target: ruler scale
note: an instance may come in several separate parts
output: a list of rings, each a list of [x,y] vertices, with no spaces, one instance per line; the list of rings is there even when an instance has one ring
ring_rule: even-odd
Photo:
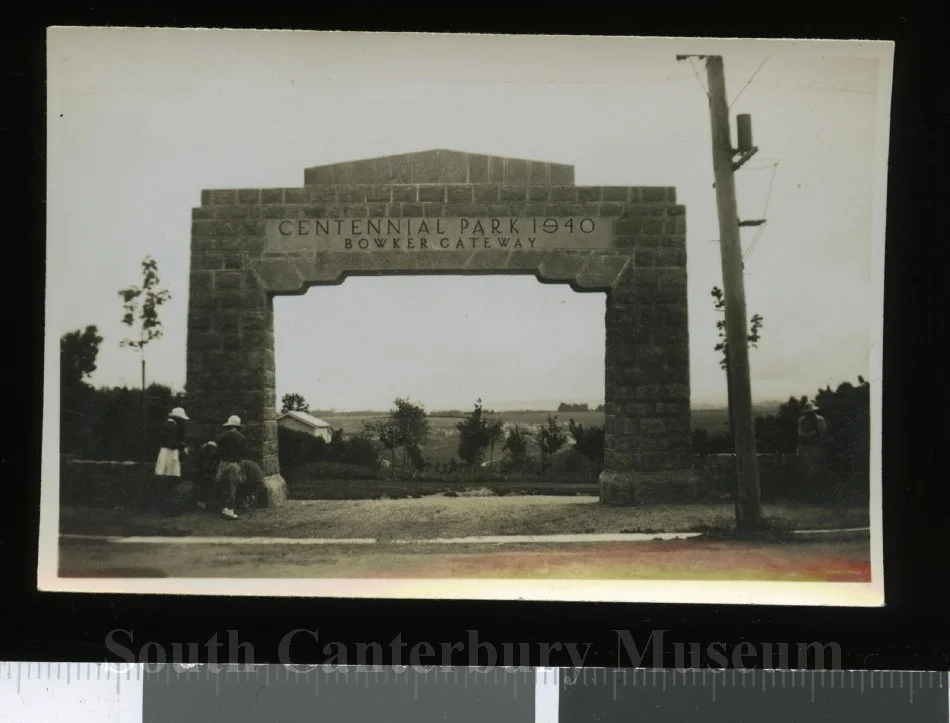
[[[700,719],[707,723],[781,723],[804,720],[950,723],[950,681],[946,672],[914,671],[669,670],[586,668],[581,669],[449,668],[254,665],[238,666],[0,662],[0,719],[17,723],[40,723],[58,719],[78,723],[273,723],[277,721],[349,721],[353,723],[482,723],[590,723],[668,722]]]

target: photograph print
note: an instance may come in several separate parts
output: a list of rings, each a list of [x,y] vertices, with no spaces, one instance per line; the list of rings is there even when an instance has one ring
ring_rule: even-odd
[[[893,44],[888,42],[313,32],[206,29],[59,27],[48,29],[47,296],[39,588],[49,591],[449,599],[500,599],[882,606],[880,450],[884,233]]]

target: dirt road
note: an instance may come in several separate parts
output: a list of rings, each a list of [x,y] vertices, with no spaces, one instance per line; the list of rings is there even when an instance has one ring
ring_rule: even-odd
[[[60,542],[60,576],[69,577],[106,578],[114,577],[141,578],[438,578],[678,580],[712,581],[869,582],[871,577],[868,541],[726,542],[684,540],[637,543],[530,544],[501,547],[494,545],[454,545],[450,547],[419,544],[397,545],[382,543],[370,545],[303,547],[298,545],[220,544],[115,543],[65,539]]]

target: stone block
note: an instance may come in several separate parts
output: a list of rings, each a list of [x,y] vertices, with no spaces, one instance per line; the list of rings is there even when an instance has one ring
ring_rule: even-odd
[[[321,219],[327,217],[326,206],[319,204],[309,203],[305,205],[300,206],[300,217],[307,219]]]
[[[506,183],[505,170],[505,162],[504,158],[494,156],[490,156],[488,160],[489,170],[489,182],[502,184]]]
[[[269,474],[264,477],[264,491],[262,505],[269,508],[275,508],[279,507],[285,503],[288,497],[287,484],[281,475],[277,474]],[[265,466],[276,466],[276,462]]]
[[[394,183],[407,184],[412,182],[411,158],[408,154],[389,157],[388,169],[388,177],[387,181]]]
[[[473,194],[471,200],[477,203],[481,203],[490,204],[498,202],[501,200],[500,186],[496,184],[486,184],[482,185],[477,185],[473,186]],[[452,200],[450,195],[450,201]]]
[[[328,185],[333,183],[333,174],[328,166],[319,166],[321,167],[307,168],[304,173],[305,185]]]
[[[439,180],[443,183],[468,183],[469,163],[468,154],[454,151],[444,150],[440,152],[441,171]]]
[[[216,234],[217,222],[213,219],[199,219],[192,221],[191,228],[191,234],[193,239],[208,238],[214,237]]]
[[[357,184],[369,184],[374,182],[378,179],[376,175],[377,165],[375,159],[369,159],[367,160],[355,161],[350,164],[350,183]]]
[[[527,178],[529,183],[536,184],[549,184],[548,164],[536,161],[528,161]]]
[[[549,254],[541,263],[538,269],[539,278],[546,281],[570,281],[588,265],[588,257],[581,254],[560,253],[556,254]]]
[[[215,312],[213,323],[213,329],[227,339],[229,336],[239,334],[241,328],[240,321],[240,313],[239,309],[232,307],[224,309],[220,309]]]
[[[348,186],[339,186],[337,189],[337,199],[340,204],[363,204],[366,200],[368,186],[364,185],[350,185]]]
[[[284,203],[284,190],[281,188],[272,188],[270,189],[262,189],[260,195],[260,203],[264,205],[279,205]]]
[[[190,274],[190,289],[193,291],[199,291],[203,290],[214,291],[214,272],[209,270],[201,270],[193,269]]]
[[[419,185],[394,185],[391,187],[392,191],[392,202],[415,202],[419,200]]]
[[[505,166],[505,182],[512,185],[524,184],[528,182],[528,174],[527,161],[522,159],[506,158],[504,162]]]
[[[240,291],[244,290],[244,272],[236,270],[219,270],[214,272],[214,285],[216,290],[225,291],[229,290]]]
[[[210,203],[213,205],[232,205],[236,203],[237,199],[237,189],[219,189],[219,190],[210,190]]]
[[[421,202],[433,202],[444,203],[446,199],[446,187],[443,185],[420,185],[418,189],[418,200]]]
[[[441,174],[441,152],[436,150],[417,153],[413,153],[410,158],[411,168],[411,181],[414,183],[439,183]]]
[[[338,164],[333,164],[329,167],[331,174],[331,179],[330,183],[333,185],[347,185],[353,183],[352,176],[352,163],[340,163]]]
[[[526,187],[526,197],[528,201],[538,202],[539,201],[547,201],[549,198],[549,190],[547,186],[539,185],[531,185]]]
[[[336,202],[337,198],[337,188],[333,186],[314,186],[307,189],[307,202],[312,204],[316,203],[320,204]]]
[[[255,272],[261,288],[273,293],[298,293],[304,291],[303,280],[296,264],[283,260],[263,260],[256,265]]]
[[[553,184],[573,184],[574,180],[574,166],[565,164],[550,163],[548,168],[549,176],[549,182]]]
[[[261,189],[239,189],[237,193],[237,201],[239,204],[250,205],[260,205]]]
[[[212,220],[217,217],[215,213],[216,209],[212,207],[204,206],[202,207],[192,208],[192,220],[196,221],[205,220]]]
[[[392,200],[392,186],[390,185],[376,183],[371,185],[365,186],[365,190],[364,194],[366,202],[378,202],[387,203]]]
[[[568,217],[587,216],[587,210],[584,204],[572,202],[558,202],[554,203],[549,203],[544,206],[543,211],[543,216]]]
[[[469,154],[468,163],[468,183],[489,183],[489,157],[481,154]]]
[[[599,204],[598,213],[599,215],[607,217],[618,217],[622,215],[625,209],[626,204],[619,202],[604,202]]]
[[[500,187],[500,200],[503,202],[523,202],[527,200],[527,188],[524,186],[515,186],[505,185]]]
[[[600,503],[611,506],[635,506],[638,502],[636,495],[636,484],[629,474],[608,470],[604,470],[599,477]]]
[[[419,204],[422,209],[422,217],[436,218],[451,215],[453,215],[446,211],[447,206],[441,202],[436,202],[426,202]],[[475,212],[470,215],[477,215]]]
[[[578,200],[577,188],[569,185],[558,185],[549,187],[549,198],[553,201],[568,201],[573,202]]]
[[[688,384],[663,384],[661,397],[668,402],[682,402],[687,405],[686,412],[688,413],[689,409],[688,405],[690,398],[690,388]],[[686,374],[688,379],[688,367]],[[688,356],[685,361],[688,361]]]
[[[667,188],[663,187],[640,187],[640,196],[642,201],[648,203],[661,203],[667,201]]]

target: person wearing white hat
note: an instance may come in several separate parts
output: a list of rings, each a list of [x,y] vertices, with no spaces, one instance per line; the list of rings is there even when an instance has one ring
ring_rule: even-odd
[[[161,445],[155,467],[155,475],[163,477],[181,477],[181,458],[185,452],[185,422],[190,421],[183,408],[177,406],[169,413],[168,417],[161,430]]]
[[[820,492],[823,485],[824,479],[827,427],[826,419],[819,414],[819,407],[813,401],[807,401],[803,408],[803,412],[798,421],[798,454],[801,461],[802,479],[809,491]]]
[[[245,457],[247,440],[240,431],[242,424],[241,418],[236,415],[231,415],[224,425],[225,430],[216,441],[218,451],[219,461],[216,473],[216,481],[222,490],[223,496],[223,507],[220,514],[226,519],[233,520],[238,519],[235,509],[238,490],[244,485],[245,477],[242,463]]]
[[[185,423],[190,420],[182,407],[175,407],[169,414],[160,431],[160,447],[154,469],[154,474],[158,479],[151,502],[154,503],[165,498],[176,485],[180,483],[182,474],[182,459],[187,453],[185,441]]]

